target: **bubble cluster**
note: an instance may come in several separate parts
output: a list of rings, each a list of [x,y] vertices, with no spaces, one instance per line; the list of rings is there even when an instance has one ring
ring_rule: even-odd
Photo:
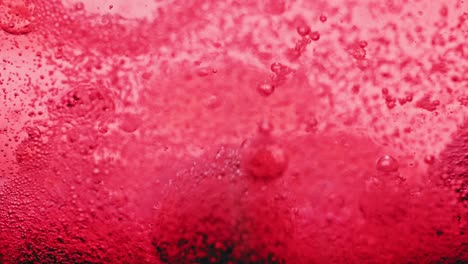
[[[34,28],[33,23],[34,18],[33,15],[34,10],[34,6],[31,2],[24,0],[20,1],[12,0],[7,0],[0,2],[0,28],[4,31],[9,34],[16,35],[23,35],[32,32]]]
[[[468,19],[466,1],[303,1],[281,0],[243,1],[126,1],[0,0],[0,159],[0,263],[466,263],[468,259],[467,107],[468,46],[466,42]]]

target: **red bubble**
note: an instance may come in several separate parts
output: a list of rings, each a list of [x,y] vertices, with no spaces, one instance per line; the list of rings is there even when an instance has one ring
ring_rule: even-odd
[[[296,29],[299,35],[304,36],[308,35],[310,32],[310,27],[306,25],[301,25],[303,26],[298,26],[297,29]]]
[[[268,142],[256,142],[250,146],[244,151],[242,160],[243,168],[250,177],[267,180],[271,179],[275,179],[283,175],[287,168],[288,164],[288,157],[286,151],[280,146],[274,143]]]
[[[320,33],[316,31],[314,31],[310,33],[310,36],[313,41],[316,41],[320,39]]]
[[[398,171],[399,167],[399,165],[396,159],[391,156],[387,155],[384,155],[377,161],[376,168],[378,171],[385,172],[394,172]]]
[[[275,86],[271,84],[267,83],[263,83],[263,84],[258,85],[257,89],[259,93],[263,96],[267,97],[271,95],[275,90]]]

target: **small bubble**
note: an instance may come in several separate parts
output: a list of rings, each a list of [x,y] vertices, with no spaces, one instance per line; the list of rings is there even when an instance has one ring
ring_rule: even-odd
[[[141,118],[136,114],[130,113],[125,113],[121,115],[120,125],[120,129],[128,133],[132,133],[134,132],[141,126],[142,122]]]
[[[277,62],[273,63],[272,63],[270,67],[271,71],[277,74],[279,74],[282,70],[284,66],[281,64]]]
[[[296,29],[299,35],[304,36],[308,35],[310,32],[310,27],[306,25],[300,25],[302,26],[298,26],[297,29]]]
[[[197,70],[197,75],[201,77],[205,77],[213,73],[214,73],[212,68],[208,67],[202,67]]]
[[[326,22],[327,21],[327,17],[326,16],[322,14],[321,16],[320,14],[320,18],[319,18],[322,23]]]
[[[75,9],[75,10],[79,11],[84,10],[84,3],[80,2],[78,2],[74,5]]]
[[[219,107],[222,103],[221,99],[217,96],[216,95],[212,95],[205,99],[204,103],[207,108],[211,109],[215,109]]]
[[[271,84],[267,83],[264,83],[257,86],[257,90],[262,96],[267,97],[271,95],[275,90],[275,86]]]
[[[357,84],[355,84],[351,89],[352,93],[354,94],[358,94],[360,91],[360,86]]]
[[[384,155],[377,161],[376,168],[378,171],[385,172],[394,172],[398,171],[399,167],[399,165],[396,159],[389,155]]]
[[[312,118],[311,120],[306,123],[306,127],[305,131],[308,132],[313,132],[317,130],[318,122],[316,118]]]
[[[256,178],[269,179],[273,179],[282,176],[286,169],[288,164],[288,158],[285,150],[280,146],[274,143],[268,142],[263,142],[261,143],[257,143],[247,148],[243,155],[243,166],[245,171],[251,176]]]
[[[440,8],[439,12],[441,16],[446,17],[448,16],[448,9],[446,5],[444,5]]]
[[[313,41],[318,41],[320,38],[320,33],[316,31],[314,31],[310,33],[310,36]]]
[[[98,126],[98,131],[103,134],[107,133],[108,131],[108,127],[106,125],[102,125],[102,124]]]
[[[407,95],[406,97],[406,101],[408,102],[411,102],[413,99],[413,95],[409,94],[411,95]]]
[[[258,131],[259,133],[267,135],[271,133],[272,130],[273,132],[273,125],[268,118],[263,118],[258,124]]]
[[[435,157],[432,155],[428,155],[424,158],[424,162],[427,164],[433,164],[435,161]]]

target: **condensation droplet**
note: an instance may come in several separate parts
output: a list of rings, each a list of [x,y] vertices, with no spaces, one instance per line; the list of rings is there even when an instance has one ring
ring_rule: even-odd
[[[220,98],[216,95],[212,95],[205,99],[204,104],[207,108],[211,109],[215,109],[221,106],[222,102]]]

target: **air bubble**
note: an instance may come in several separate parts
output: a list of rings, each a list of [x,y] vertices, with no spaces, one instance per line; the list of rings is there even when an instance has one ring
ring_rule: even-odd
[[[399,167],[399,165],[396,159],[389,155],[384,155],[377,161],[376,168],[379,171],[389,173],[398,171]]]
[[[429,164],[429,165],[434,163],[435,161],[435,157],[432,155],[428,155],[424,158],[424,162],[427,164]]]
[[[310,38],[314,41],[318,41],[320,38],[320,33],[316,31],[314,31],[310,33]]]
[[[136,114],[128,113],[124,113],[126,114],[122,114],[121,117],[120,129],[124,131],[124,132],[131,133],[135,132],[141,125],[142,121],[140,117]]]
[[[269,135],[273,130],[273,125],[268,118],[263,118],[258,124],[258,132],[261,134],[265,135]]]
[[[213,69],[212,69],[209,67],[202,67],[198,69],[197,70],[197,75],[201,77],[205,77],[213,73],[214,73]]]
[[[270,142],[262,142],[260,143],[255,143],[247,148],[243,155],[243,167],[246,173],[251,176],[255,178],[266,179],[274,179],[279,177],[283,175],[287,167],[288,163],[288,158],[286,152],[282,147],[277,144]]]
[[[319,20],[323,23],[327,21],[327,17],[325,15],[321,15],[319,18]]]
[[[272,63],[270,67],[271,71],[277,74],[279,74],[281,72],[284,67],[283,65],[277,62],[273,63]]]
[[[65,116],[74,117],[83,117],[93,119],[108,117],[114,113],[115,109],[115,105],[110,92],[106,89],[102,87],[94,87],[86,85],[79,85],[63,96],[61,102],[57,107],[59,111]]]
[[[302,25],[297,27],[297,33],[302,36],[305,36],[309,34],[310,32],[310,27],[306,25]]]
[[[33,8],[32,4],[21,3],[17,3],[14,5],[8,5],[8,3],[0,3],[0,28],[7,33],[14,35],[22,35],[30,33],[33,29],[32,22],[32,14]]]
[[[267,83],[262,83],[257,86],[257,90],[261,96],[267,97],[274,93],[275,89],[275,86],[271,84]]]
[[[74,7],[76,11],[79,11],[84,10],[84,3],[80,2],[76,2],[78,3],[75,3]]]

